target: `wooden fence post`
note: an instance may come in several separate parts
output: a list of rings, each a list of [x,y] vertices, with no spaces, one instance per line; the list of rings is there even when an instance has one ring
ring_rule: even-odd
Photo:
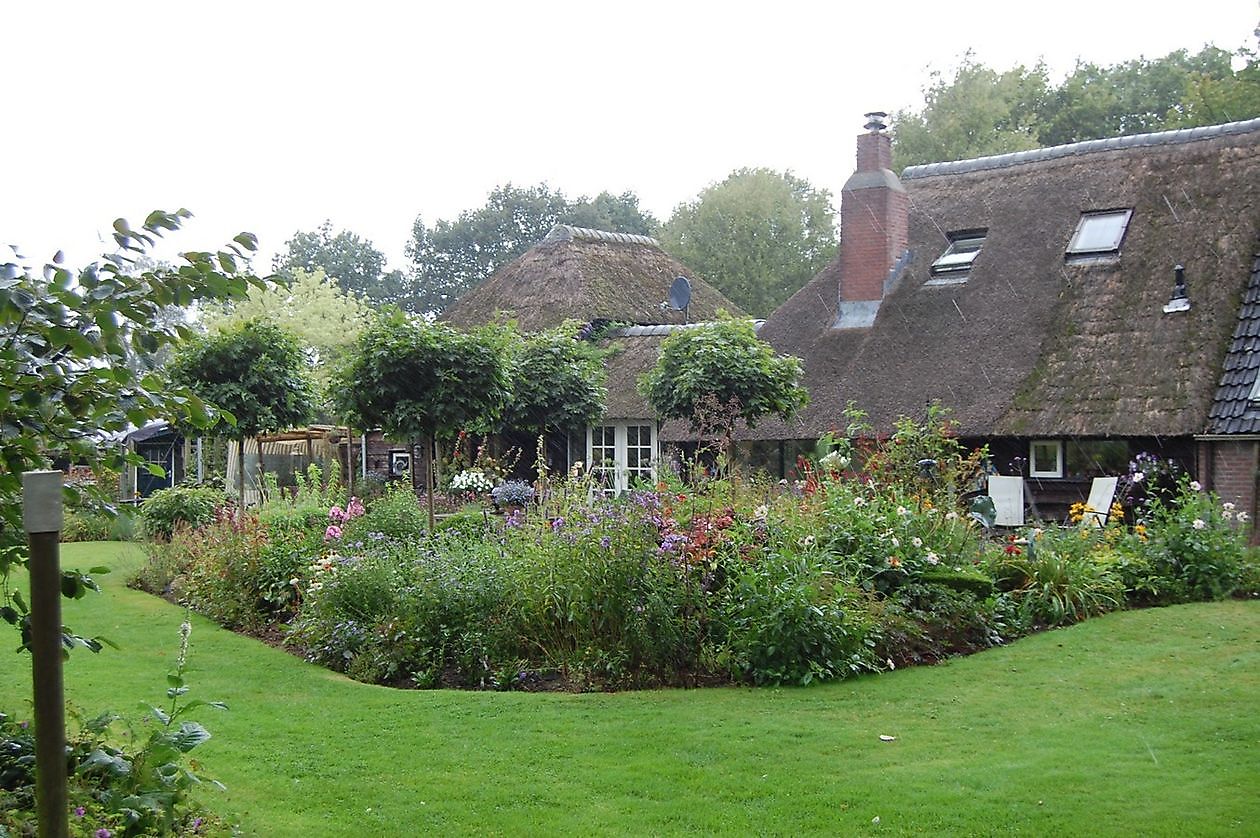
[[[64,707],[62,661],[61,574],[59,563],[59,538],[62,525],[62,473],[58,471],[35,471],[23,473],[23,521],[30,549],[29,574],[31,593],[31,640],[36,749],[36,797],[40,838],[64,838],[68,833]]]

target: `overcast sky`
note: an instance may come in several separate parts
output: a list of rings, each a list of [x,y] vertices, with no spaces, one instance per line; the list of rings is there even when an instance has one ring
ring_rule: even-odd
[[[1255,0],[1197,0],[1193,2],[907,2],[874,4],[775,2],[492,3],[262,2],[77,3],[9,0],[0,6],[3,79],[0,83],[0,238],[40,261],[62,247],[77,266],[106,249],[109,225],[119,215],[139,221],[150,209],[188,207],[197,217],[174,240],[179,249],[212,249],[243,229],[260,235],[263,268],[296,230],[312,230],[326,218],[373,241],[397,268],[415,216],[429,223],[481,205],[495,185],[546,183],[571,195],[632,190],[658,219],[740,166],[786,169],[836,194],[853,169],[854,143],[866,111],[918,107],[931,70],[951,72],[967,49],[999,70],[1044,59],[1057,82],[1079,59],[1105,64],[1213,43],[1222,48],[1254,47],[1260,6]]]

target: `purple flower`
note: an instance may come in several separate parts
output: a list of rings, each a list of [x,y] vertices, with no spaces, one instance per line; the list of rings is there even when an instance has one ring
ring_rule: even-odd
[[[94,834],[94,838],[112,838],[113,833],[109,829],[105,828],[99,828]]]
[[[611,538],[606,535],[601,538],[599,543],[602,549],[609,549],[611,545]]]
[[[564,518],[558,517],[549,522],[553,532],[559,532],[564,528],[565,522]]]
[[[85,808],[82,806],[76,806],[73,812],[75,816],[81,818],[85,816],[86,812]]]
[[[332,524],[327,527],[325,534],[325,540],[328,541],[340,539],[343,533],[341,528],[335,524]]]
[[[505,520],[505,526],[508,528],[518,528],[523,526],[525,517],[523,510],[514,510],[509,513]]]

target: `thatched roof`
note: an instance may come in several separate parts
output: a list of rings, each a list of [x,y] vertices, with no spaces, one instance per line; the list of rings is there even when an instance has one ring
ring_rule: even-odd
[[[662,306],[676,277],[685,276],[691,281],[692,295],[688,316],[691,321],[713,319],[721,309],[738,316],[739,309],[716,290],[662,250],[654,238],[558,225],[545,239],[503,267],[458,300],[443,314],[443,319],[462,328],[480,325],[499,319],[514,318],[525,332],[553,327],[568,319],[583,321],[607,320],[646,324],[683,322],[683,313]]]
[[[780,351],[804,356],[812,404],[790,427],[769,420],[747,436],[755,438],[810,437],[843,424],[842,407],[851,400],[868,412],[877,429],[887,429],[899,415],[919,415],[933,399],[953,409],[964,436],[1125,436],[1186,435],[1203,431],[1260,232],[1260,119],[1241,123],[907,169],[902,177],[910,199],[909,239],[912,261],[896,288],[884,299],[873,327],[834,330],[839,258],[774,313],[760,334]],[[1063,256],[1083,211],[1133,209],[1119,257],[1110,262],[1068,265]],[[987,235],[964,285],[926,287],[931,265],[945,250],[950,232],[987,228]],[[1177,263],[1185,266],[1191,309],[1166,315]]]

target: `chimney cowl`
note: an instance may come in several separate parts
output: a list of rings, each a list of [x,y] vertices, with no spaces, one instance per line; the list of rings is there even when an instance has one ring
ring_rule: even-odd
[[[879,133],[887,129],[886,120],[889,114],[877,111],[864,114],[867,121],[863,128],[872,133]]]

